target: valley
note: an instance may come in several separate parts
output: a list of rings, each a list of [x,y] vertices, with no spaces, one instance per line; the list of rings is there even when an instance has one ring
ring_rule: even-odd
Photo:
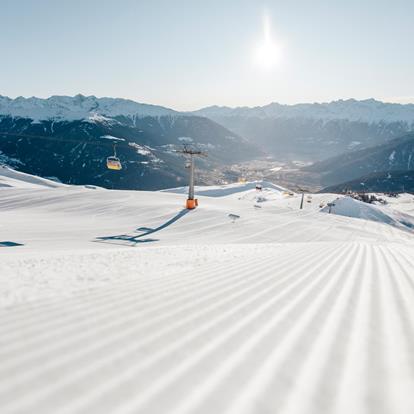
[[[107,188],[153,190],[177,186],[186,182],[188,173],[184,167],[185,159],[177,153],[186,145],[202,150],[209,156],[197,161],[197,181],[201,184],[209,185],[247,180],[273,180],[292,188],[304,187],[310,191],[317,191],[357,179],[368,174],[410,170],[414,153],[413,136],[408,133],[414,120],[413,105],[387,104],[372,100],[362,101],[349,100],[323,104],[286,106],[273,104],[262,108],[209,108],[191,113],[185,113],[166,108],[120,99],[78,96],[72,97],[54,96],[44,100],[36,98],[0,98],[0,162],[25,172],[54,178],[63,183],[96,185]],[[122,172],[106,171],[105,160],[113,151],[114,143],[123,164]],[[387,184],[387,190],[400,191],[405,183],[393,181]]]

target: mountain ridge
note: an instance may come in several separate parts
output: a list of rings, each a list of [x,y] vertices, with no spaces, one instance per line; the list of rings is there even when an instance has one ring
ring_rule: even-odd
[[[409,171],[414,169],[414,132],[389,141],[383,144],[339,155],[303,168],[301,170],[321,174],[321,182],[326,186],[332,186],[351,181],[358,180],[362,177],[376,173],[386,173],[394,171]]]
[[[219,116],[228,117],[287,118],[328,119],[347,119],[351,121],[374,122],[394,122],[401,121],[414,124],[414,103],[407,104],[384,102],[371,98],[363,100],[349,99],[341,99],[328,102],[285,104],[274,102],[261,106],[240,106],[234,107],[214,105],[191,111],[178,111],[164,106],[144,103],[129,99],[114,97],[97,97],[93,95],[86,96],[81,94],[72,96],[66,95],[53,95],[47,98],[27,97],[20,96],[15,98],[0,95],[0,115],[5,115],[17,117],[34,117],[34,120],[64,119],[73,120],[87,119],[91,114],[95,114],[114,117],[123,115],[134,116],[177,116],[184,115],[189,116],[193,115],[209,117],[215,117]]]
[[[98,98],[92,95],[88,96],[79,94],[74,96],[59,95],[55,95],[45,98],[29,97],[31,98],[18,97],[14,99],[0,95],[0,116],[7,116],[31,119],[36,122],[47,120],[61,120],[71,121],[87,119],[93,120],[98,116],[113,118],[121,116],[133,118],[139,117],[179,116],[183,114],[172,109],[161,106],[142,103],[127,99],[106,97]]]
[[[201,183],[208,183],[210,171],[221,165],[245,160],[260,154],[259,150],[245,139],[207,118],[178,112],[166,108],[137,103],[133,101],[114,98],[100,98],[77,95],[73,97],[56,96],[45,99],[37,98],[15,98],[0,97],[0,163],[14,167],[20,171],[45,177],[56,177],[66,184],[91,184],[109,188],[128,189],[158,189],[176,186],[187,179],[188,172],[184,167],[184,159],[175,152],[187,142],[210,154],[208,158],[197,163]],[[117,153],[123,165],[122,171],[115,173],[107,170],[105,160],[113,151],[111,142],[125,141],[123,145],[118,145]]]
[[[376,122],[391,122],[402,121],[410,123],[414,123],[414,104],[406,104],[383,102],[372,98],[363,100],[358,100],[351,98],[319,103],[318,102],[310,103],[282,104],[275,102],[262,106],[257,106],[251,107],[247,106],[233,107],[215,105],[199,109],[192,112],[196,114],[208,117],[215,117],[219,116],[228,117],[241,116],[245,117],[270,118],[292,118],[325,119],[329,120],[338,119],[347,119],[351,121]]]
[[[242,107],[238,108],[218,107],[206,108],[193,113],[208,118],[224,126],[230,130],[248,139],[266,151],[279,161],[289,161],[298,160],[308,162],[315,162],[357,149],[365,148],[377,145],[403,135],[414,129],[414,104],[402,104],[386,103],[372,99],[360,101],[352,99],[322,103],[283,105],[274,103],[261,107]]]

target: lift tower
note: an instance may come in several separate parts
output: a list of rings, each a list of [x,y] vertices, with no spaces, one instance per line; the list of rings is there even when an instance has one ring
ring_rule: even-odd
[[[303,209],[304,197],[305,193],[309,192],[309,190],[301,188],[302,187],[297,187],[297,192],[298,190],[301,194],[301,198],[300,209]]]
[[[197,207],[198,203],[197,199],[195,199],[194,190],[194,171],[195,165],[194,158],[198,156],[199,157],[207,157],[207,154],[199,150],[192,149],[186,146],[184,146],[183,150],[179,150],[176,152],[183,154],[187,159],[186,168],[189,168],[189,187],[188,198],[186,204],[186,209],[193,209]]]

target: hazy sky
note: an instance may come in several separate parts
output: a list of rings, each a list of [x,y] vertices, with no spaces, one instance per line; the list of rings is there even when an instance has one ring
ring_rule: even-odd
[[[372,97],[389,101],[414,102],[414,0],[275,0],[271,1],[241,0],[0,0],[0,94],[15,97],[20,95],[45,97],[55,94],[77,94],[122,97],[184,110],[190,110],[209,105],[262,105],[272,102],[289,103],[323,101],[353,97],[359,99]]]

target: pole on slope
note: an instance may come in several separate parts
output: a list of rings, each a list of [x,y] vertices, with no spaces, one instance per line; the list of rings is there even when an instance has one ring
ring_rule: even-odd
[[[195,169],[195,156],[204,157],[208,155],[201,151],[192,149],[184,146],[183,150],[177,151],[176,152],[180,153],[189,158],[188,164],[189,172],[189,186],[188,197],[186,203],[186,209],[195,209],[198,205],[198,201],[195,197],[194,185]],[[186,165],[187,168],[187,162]]]
[[[190,155],[189,182],[189,187],[188,200],[194,200],[194,166],[194,154],[191,153]]]
[[[305,192],[308,190],[303,189],[299,187],[298,186],[298,191],[302,192],[301,193],[301,198],[300,209],[303,209],[304,199]]]
[[[333,206],[334,208],[335,204],[334,202],[331,202],[327,204],[329,208],[328,213],[329,214],[331,214],[332,210],[332,208]]]

